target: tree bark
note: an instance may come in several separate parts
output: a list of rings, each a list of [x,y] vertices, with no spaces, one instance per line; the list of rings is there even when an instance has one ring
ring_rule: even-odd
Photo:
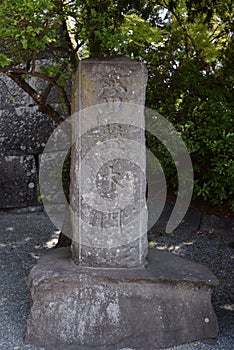
[[[50,116],[55,122],[55,123],[59,124],[63,122],[64,120],[56,110],[52,108],[49,104],[44,103],[44,99],[43,95],[40,94],[34,89],[24,80],[20,74],[14,73],[10,73],[10,75],[9,75],[14,82],[32,97],[39,107],[39,111]]]
[[[72,240],[68,237],[66,236],[61,232],[59,236],[58,242],[57,243],[55,247],[55,248],[66,247],[70,247],[72,242]]]

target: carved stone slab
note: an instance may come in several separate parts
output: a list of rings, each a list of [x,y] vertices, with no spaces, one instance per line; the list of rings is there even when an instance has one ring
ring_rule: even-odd
[[[73,209],[72,221],[73,229],[73,258],[80,265],[98,267],[135,267],[143,265],[147,254],[147,212],[145,196],[146,189],[145,168],[144,106],[147,75],[144,65],[126,58],[114,58],[116,59],[102,60],[92,59],[81,61],[73,81],[73,113],[81,111],[73,126],[73,136],[74,144],[72,152],[71,191],[71,205]],[[130,112],[125,108],[127,103],[132,105],[133,103],[139,106],[138,110],[129,106]],[[97,105],[94,110],[93,105]]]

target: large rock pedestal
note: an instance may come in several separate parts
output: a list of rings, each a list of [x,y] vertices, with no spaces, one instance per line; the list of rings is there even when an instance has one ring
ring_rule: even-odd
[[[62,248],[51,252],[41,258],[38,264],[32,269],[29,280],[32,302],[31,314],[29,318],[26,338],[27,342],[51,350],[119,350],[125,348],[144,350],[151,350],[199,340],[216,339],[218,329],[216,317],[211,304],[211,294],[213,289],[218,283],[217,279],[205,266],[187,261],[177,256],[163,251],[150,249],[147,268],[131,269],[100,269],[77,267],[72,260],[69,248]]]

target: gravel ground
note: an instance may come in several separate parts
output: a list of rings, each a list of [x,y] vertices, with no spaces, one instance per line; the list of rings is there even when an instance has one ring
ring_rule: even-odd
[[[0,215],[0,327],[0,350],[37,350],[42,349],[23,344],[27,318],[30,308],[29,296],[25,282],[30,270],[36,263],[39,257],[51,248],[55,243],[57,235],[56,230],[47,217],[42,213],[33,213],[29,214],[14,214]],[[228,231],[193,232],[178,230],[173,237],[165,237],[156,232],[150,237],[152,240],[151,245],[161,249],[166,249],[185,258],[208,265],[211,270],[220,280],[220,285],[215,291],[213,297],[213,303],[218,317],[220,330],[219,336],[216,345],[207,345],[199,343],[188,344],[171,348],[169,350],[230,350],[234,349],[234,338],[233,334],[234,324],[234,304],[233,295],[232,265],[234,257],[234,251],[229,244],[233,240],[234,231]]]

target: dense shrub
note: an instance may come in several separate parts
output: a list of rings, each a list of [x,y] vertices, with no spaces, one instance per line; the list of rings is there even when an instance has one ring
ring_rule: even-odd
[[[234,102],[232,89],[225,78],[225,66],[216,71],[212,70],[207,71],[201,67],[201,60],[197,61],[183,65],[173,72],[174,74],[169,83],[163,82],[158,79],[156,74],[152,76],[149,81],[149,90],[154,90],[154,96],[150,96],[150,91],[148,95],[148,105],[155,108],[174,125],[184,140],[190,154],[193,164],[195,182],[194,183],[194,198],[200,197],[216,206],[227,205],[234,212],[234,161],[233,157],[234,149],[234,127],[233,106]],[[175,167],[165,148],[154,140],[148,137],[148,143],[150,147],[161,161],[163,167],[167,178],[168,184],[176,190],[177,186]]]

